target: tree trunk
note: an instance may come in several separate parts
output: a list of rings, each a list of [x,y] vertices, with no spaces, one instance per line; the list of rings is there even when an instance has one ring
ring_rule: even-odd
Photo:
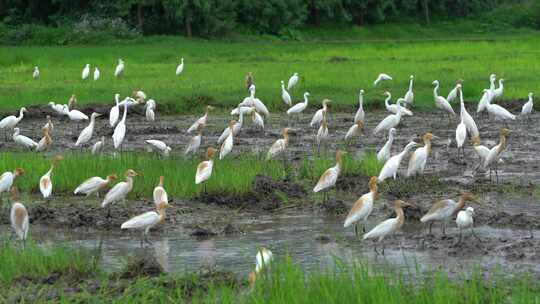
[[[185,33],[187,37],[191,38],[192,37],[192,33],[191,16],[190,18],[189,16],[185,18]]]
[[[142,4],[139,2],[137,5],[137,25],[138,29],[142,32],[143,28],[143,11]]]
[[[429,6],[429,0],[424,0],[422,1],[426,24],[430,24]]]

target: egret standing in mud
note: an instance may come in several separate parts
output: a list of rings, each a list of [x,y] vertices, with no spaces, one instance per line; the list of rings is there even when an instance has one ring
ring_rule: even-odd
[[[491,148],[483,163],[483,168],[485,169],[489,168],[490,179],[491,181],[491,172],[495,170],[496,179],[498,184],[498,165],[502,152],[506,149],[507,145],[507,137],[512,131],[508,129],[504,128],[500,132],[500,140],[499,144]]]
[[[38,145],[38,143],[26,136],[20,134],[20,129],[18,128],[14,128],[14,132],[12,137],[14,142],[24,148],[31,149],[35,149]]]
[[[466,202],[471,201],[476,201],[476,199],[472,193],[468,192],[464,192],[460,197],[457,203],[451,199],[444,199],[436,202],[429,210],[420,220],[423,223],[429,223],[429,234],[433,233],[432,232],[432,226],[434,222],[439,221],[443,221],[442,228],[442,232],[444,236],[445,233],[446,222],[456,215],[458,211],[464,208]]]
[[[356,122],[358,123],[354,123],[348,130],[344,138],[344,140],[350,144],[352,140],[354,137],[358,137],[363,133],[364,125],[362,122]]]
[[[346,228],[353,224],[354,224],[355,232],[356,236],[358,236],[358,222],[363,221],[363,232],[366,233],[366,225],[367,219],[371,213],[373,209],[373,204],[377,198],[378,194],[377,177],[373,176],[369,182],[369,187],[370,191],[367,193],[362,195],[354,204],[345,220],[344,224],[344,228]]]
[[[208,105],[206,108],[205,114],[197,120],[188,128],[187,133],[190,133],[198,129],[200,125],[206,126],[205,125],[207,124],[207,120],[209,112],[209,111],[213,109],[213,107]]]
[[[255,269],[251,272],[249,273],[249,277],[248,279],[251,286],[253,286],[256,281],[257,277],[261,272],[262,271],[270,267],[270,264],[273,259],[273,253],[268,249],[264,247],[263,247],[261,248],[260,248],[256,255],[256,262]]]
[[[93,134],[95,123],[95,118],[96,118],[102,115],[100,114],[95,112],[91,114],[90,122],[89,125],[82,130],[75,144],[76,147],[81,146],[89,142]]]
[[[328,125],[326,117],[326,112],[324,112],[323,115],[322,123],[321,123],[317,133],[316,135],[317,151],[317,155],[320,155],[320,149],[321,145],[329,139],[329,134]],[[325,155],[326,153],[326,148],[325,150]]]
[[[91,154],[94,155],[99,154],[102,150],[105,143],[105,137],[103,136],[102,135],[101,139],[94,144],[91,149]]]
[[[60,155],[59,155],[55,157],[54,157],[49,170],[46,174],[42,176],[39,182],[39,188],[41,193],[44,198],[49,198],[52,193],[53,184],[52,183],[52,178],[51,178],[53,170],[58,162],[64,158]]]
[[[79,194],[83,194],[87,196],[87,197],[95,193],[99,199],[99,191],[105,188],[111,182],[117,179],[117,176],[114,174],[110,174],[104,179],[100,177],[96,176],[87,179],[78,186],[73,192],[75,195]]]
[[[310,123],[310,126],[313,127],[320,126],[323,121],[324,116],[327,114],[328,108],[328,103],[330,103],[332,101],[328,99],[324,99],[322,102],[322,108],[316,111]]]
[[[434,101],[437,108],[441,109],[444,116],[444,113],[448,114],[449,123],[450,121],[450,117],[455,115],[455,113],[452,107],[448,101],[447,99],[442,96],[438,95],[439,84],[440,85],[438,80],[436,80],[431,83],[435,86],[433,90]]]
[[[111,107],[109,114],[109,123],[111,127],[115,127],[116,123],[117,124],[119,117],[119,110],[120,112],[119,106],[119,102],[120,94],[116,93],[114,97],[115,101],[115,106]]]
[[[19,202],[18,192],[16,186],[11,188],[12,201],[12,205],[10,213],[10,219],[11,225],[16,235],[24,244],[27,238],[29,227],[29,217],[28,212],[24,205]]]
[[[400,106],[405,100],[401,98],[397,100],[401,103],[391,104],[389,103],[392,97],[390,92],[387,91],[383,94],[386,96],[385,101],[385,106],[388,112],[395,114],[397,114],[398,108],[401,107],[401,111],[402,115],[411,116],[414,114],[411,111],[406,108]]]
[[[125,121],[126,123],[127,112],[128,108],[127,103],[124,103],[124,110],[122,118],[118,123],[115,128],[112,136],[114,149],[118,149],[122,147],[121,146],[125,137],[126,131],[126,126]]]
[[[157,211],[149,211],[134,217],[125,222],[121,225],[121,229],[138,229],[142,230],[141,245],[142,248],[144,242],[151,244],[151,243],[148,239],[149,230],[158,224],[163,222],[165,220],[166,214],[165,210],[169,205],[165,203],[160,203],[157,207]]]
[[[393,234],[399,230],[403,226],[405,219],[403,208],[408,207],[412,205],[401,200],[396,200],[394,204],[393,208],[396,214],[396,218],[391,218],[384,221],[379,224],[363,236],[364,240],[371,238],[378,238],[378,242],[382,242],[387,235]],[[378,255],[377,249],[375,244],[374,250]],[[383,243],[382,253],[384,256],[384,245]]]
[[[410,157],[408,166],[407,175],[409,177],[417,175],[423,175],[426,163],[428,158],[431,153],[431,143],[432,139],[437,138],[434,134],[428,132],[428,133],[424,134],[423,138],[424,146],[417,149]]]
[[[527,118],[527,122],[529,122],[530,118],[530,114],[532,113],[533,107],[533,93],[531,92],[529,92],[528,97],[528,101],[522,106],[521,115]]]
[[[479,135],[479,131],[477,126],[473,118],[468,112],[466,109],[463,98],[463,93],[461,84],[458,84],[458,92],[460,100],[460,117],[465,125],[466,129],[469,134],[471,138],[478,137]]]
[[[309,92],[305,92],[304,95],[304,102],[300,102],[296,104],[287,110],[287,112],[286,112],[288,116],[295,115],[297,115],[298,121],[300,120],[300,116],[303,111],[307,108],[308,104],[308,98],[310,95],[310,93]]]
[[[462,230],[470,227],[472,235],[479,241],[481,241],[480,240],[474,231],[474,218],[473,220],[474,214],[475,216],[474,209],[471,207],[467,207],[466,210],[462,210],[458,212],[456,219],[456,223],[459,229],[459,239],[457,243],[458,244],[460,244],[462,240]]]
[[[196,173],[195,178],[195,184],[205,183],[204,184],[204,191],[206,194],[206,181],[210,178],[212,173],[213,165],[214,160],[213,159],[215,154],[217,150],[211,147],[210,146],[207,150],[206,156],[206,160],[198,164]]]
[[[199,125],[198,128],[198,133],[190,139],[184,153],[186,155],[191,154],[195,154],[197,153],[202,141],[202,133],[204,129],[204,125]]]
[[[224,158],[225,156],[231,152],[234,144],[234,138],[233,133],[234,133],[233,129],[235,124],[235,122],[233,119],[230,123],[229,121],[229,127],[230,131],[228,136],[222,144],[220,149],[220,153],[219,158],[220,160]]]
[[[375,135],[382,131],[388,130],[392,128],[396,128],[399,124],[401,120],[402,115],[402,111],[401,102],[398,100],[396,104],[397,106],[397,110],[396,114],[393,114],[389,115],[382,120],[376,127],[373,131],[374,136]]]
[[[401,162],[403,158],[410,150],[418,145],[416,142],[411,142],[407,144],[402,152],[398,154],[393,156],[389,159],[385,163],[379,174],[378,179],[379,182],[383,182],[387,178],[391,177],[395,180],[397,176],[397,172],[399,168]]]
[[[365,124],[365,112],[363,108],[363,99],[364,91],[362,88],[359,92],[359,106],[354,118],[354,123],[363,122],[361,123]]]
[[[328,189],[334,186],[338,178],[343,166],[342,161],[343,156],[346,152],[337,149],[336,156],[336,165],[328,169],[323,173],[318,182],[314,187],[313,192],[318,193],[316,192],[324,191],[324,195],[323,202],[326,202],[328,198],[328,194],[327,193]]]
[[[391,128],[388,133],[388,139],[381,149],[378,151],[377,156],[377,160],[384,163],[385,162],[390,158],[391,154],[391,150],[394,139],[396,135],[396,130],[395,128]]]
[[[5,138],[7,138],[6,131],[9,130],[13,130],[18,123],[23,119],[25,111],[26,112],[27,112],[26,108],[22,107],[19,111],[19,116],[17,117],[13,115],[8,116],[0,120],[0,129],[3,129],[4,131]]]
[[[281,81],[281,88],[282,94],[281,96],[284,103],[289,107],[292,105],[292,100],[290,95],[285,88],[284,81]]]
[[[101,205],[102,208],[104,208],[111,204],[121,201],[125,202],[126,197],[130,193],[133,188],[133,177],[139,175],[134,170],[128,169],[125,174],[126,180],[118,183],[112,188],[107,192]],[[107,217],[110,218],[110,208],[109,206]]]
[[[414,94],[413,89],[414,75],[410,75],[409,80],[409,85],[408,90],[403,98],[405,103],[404,105],[407,105],[412,106],[414,102]]]
[[[36,152],[41,152],[45,151],[52,146],[52,139],[49,133],[49,129],[48,127],[44,127],[42,128],[43,134],[43,136],[38,143],[38,144],[36,147]]]
[[[460,78],[456,83],[456,85],[449,93],[446,99],[449,103],[452,103],[458,96],[458,92],[461,88],[461,85],[462,81]]]

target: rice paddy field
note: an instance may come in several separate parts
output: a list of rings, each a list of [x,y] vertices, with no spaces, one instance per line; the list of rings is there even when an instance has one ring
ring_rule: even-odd
[[[105,41],[100,45],[34,45],[0,46],[0,110],[3,118],[24,106],[29,110],[17,126],[22,134],[37,141],[42,137],[46,114],[53,117],[52,144],[46,152],[29,151],[14,140],[10,129],[0,136],[0,173],[21,168],[25,171],[13,181],[21,196],[0,193],[0,303],[99,303],[104,302],[127,303],[487,303],[540,303],[540,154],[539,112],[504,123],[511,130],[495,174],[480,167],[474,144],[466,139],[463,151],[456,149],[456,129],[460,115],[446,119],[434,105],[432,80],[440,80],[443,97],[462,79],[466,106],[477,122],[482,144],[491,149],[500,142],[501,122],[476,114],[476,106],[493,73],[505,80],[504,96],[496,102],[517,115],[529,92],[540,93],[540,56],[538,31],[519,29],[488,28],[467,22],[442,24],[435,29],[416,25],[388,25],[344,30],[333,28],[303,31],[299,42],[270,37],[234,36],[211,40],[161,36],[146,37],[131,41]],[[390,152],[397,156],[411,140],[424,147],[422,136],[429,132],[435,134],[424,174],[406,177],[408,153],[398,168],[396,177],[380,181],[374,190],[369,178],[379,175],[385,163],[376,154],[387,141],[387,131],[373,135],[373,128],[389,114],[383,110],[384,91],[393,93],[392,102],[406,93],[410,75],[415,75],[413,115],[401,118]],[[222,159],[216,156],[211,177],[203,184],[195,185],[196,170],[208,147],[220,148],[217,139],[231,118],[228,112],[247,96],[244,81],[246,73],[253,72],[258,96],[270,110],[263,129],[257,128],[249,116],[234,140],[232,151]],[[108,114],[116,92],[125,97],[140,89],[157,102],[155,121],[147,121],[142,104],[133,106],[127,113],[125,139],[120,149],[113,148]],[[458,200],[472,192],[466,207],[474,207],[474,228],[458,229],[454,216],[444,224],[436,222],[433,235],[420,220],[436,202],[446,199]],[[64,104],[73,93],[78,97],[75,108],[87,114],[99,112],[90,142],[75,147],[81,125],[51,111],[46,104],[51,101]],[[120,228],[132,217],[156,210],[153,191],[162,175],[169,205],[146,236]],[[282,103],[280,81],[287,81],[294,72],[301,74],[299,84],[290,92],[295,104],[307,90],[311,95],[306,112],[294,119],[285,114],[287,107]],[[363,234],[385,220],[400,216],[392,209],[397,199],[411,205],[403,210],[403,226],[380,242],[362,238]],[[376,191],[371,216],[356,227],[343,227],[353,205],[367,192]],[[190,156],[183,152],[194,134],[185,132],[209,104],[215,106],[202,133],[202,145]],[[328,117],[329,139],[317,145],[318,127],[309,127],[311,118],[325,97],[332,100]],[[25,205],[29,216],[29,235],[23,243],[13,232],[11,208],[17,200]],[[117,183],[125,181],[128,168],[138,173],[125,200],[102,207],[105,194]],[[115,174],[118,178],[93,196],[73,195],[74,189],[89,177]],[[313,189],[326,170],[336,165],[336,150],[345,152],[338,180],[329,191],[314,193]],[[360,89],[365,90],[366,117],[363,132],[352,140],[343,140],[354,119]],[[285,153],[267,160],[267,150],[281,135],[282,127],[288,127],[290,140]],[[52,196],[44,198],[38,184],[57,155],[63,155],[51,174]],[[251,279],[261,247],[271,249],[274,257]],[[161,140],[172,148],[168,157],[149,151],[148,139]],[[86,63],[101,70],[100,80],[81,80],[81,71]],[[119,57],[125,61],[125,76],[117,78],[112,73]],[[389,73],[394,79],[374,87],[373,82],[379,73]],[[102,152],[90,154],[91,145],[103,138],[105,142]],[[181,57],[186,61],[182,75],[174,75]],[[40,79],[32,79],[33,66],[40,66]]]
[[[339,31],[306,33],[306,37],[320,37],[319,40],[308,40],[302,42],[284,41],[268,38],[245,42],[240,39],[230,41],[186,39],[171,37],[154,37],[131,43],[106,43],[102,45],[67,46],[0,46],[0,89],[3,93],[0,108],[6,111],[30,104],[65,103],[71,94],[76,94],[80,104],[113,103],[114,92],[129,96],[134,89],[142,89],[159,104],[163,112],[180,113],[199,111],[207,103],[226,109],[233,107],[248,95],[243,87],[246,72],[253,72],[257,86],[257,95],[272,110],[284,108],[281,98],[280,80],[286,81],[295,71],[300,74],[300,83],[291,94],[294,101],[300,101],[305,90],[311,93],[311,107],[317,104],[324,98],[331,98],[337,108],[355,106],[358,102],[358,90],[365,89],[367,104],[381,103],[384,91],[388,90],[398,97],[403,96],[407,90],[409,74],[416,75],[415,93],[417,108],[432,109],[432,81],[438,79],[441,83],[441,94],[445,95],[454,86],[457,79],[464,79],[465,100],[477,101],[481,98],[482,89],[489,86],[489,75],[496,72],[497,76],[506,80],[505,100],[525,99],[529,91],[538,91],[539,85],[533,76],[540,67],[537,46],[540,42],[536,32],[492,33],[487,30],[475,36],[465,34],[462,40],[448,28],[434,33],[412,26],[381,27],[368,32],[345,31],[348,37]],[[81,71],[86,63],[99,68],[102,76],[98,81],[81,81]],[[395,80],[375,89],[372,83],[380,72],[390,74]],[[112,75],[119,57],[125,61],[125,77],[117,79]],[[174,72],[182,57],[186,60],[184,72],[178,78]],[[31,78],[34,66],[39,66],[41,74],[39,81]],[[463,33],[475,33],[473,28]],[[410,33],[419,33],[416,38]]]

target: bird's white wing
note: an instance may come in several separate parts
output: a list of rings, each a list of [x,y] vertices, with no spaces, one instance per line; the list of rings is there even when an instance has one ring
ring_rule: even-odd
[[[273,157],[284,150],[285,148],[285,140],[283,139],[279,139],[274,142],[269,150],[267,155],[267,159],[269,159]]]
[[[86,126],[81,132],[76,142],[75,146],[78,146],[87,142],[91,139],[93,128],[89,126]]]
[[[327,169],[320,178],[313,190],[313,192],[318,192],[329,187],[333,186],[337,180],[338,176],[337,168],[333,167],[328,169]]]
[[[399,221],[395,218],[385,220],[376,226],[371,230],[368,233],[364,234],[363,238],[364,240],[370,238],[381,238],[387,235],[392,232],[393,232],[394,228],[398,222]]]
[[[460,123],[457,128],[456,131],[456,142],[458,147],[464,146],[463,145],[466,139],[467,133],[467,129],[465,124],[464,123]]]
[[[231,152],[233,145],[233,138],[230,134],[223,143],[220,150],[220,159],[222,159],[230,152]]]
[[[211,161],[203,161],[198,165],[196,174],[195,179],[195,183],[198,184],[205,181],[210,177],[212,172],[213,162]]]
[[[118,182],[114,187],[109,190],[104,199],[102,203],[102,207],[104,207],[113,202],[121,199],[124,198],[127,193],[127,183],[125,182]]]
[[[397,117],[396,115],[389,115],[383,119],[376,127],[373,132],[373,134],[376,134],[381,131],[389,129],[393,127],[395,127],[396,123]]]
[[[0,177],[0,193],[3,192],[9,191],[13,183],[14,179],[13,173],[11,172],[4,172]]]
[[[230,129],[229,127],[225,127],[225,128],[222,133],[218,139],[217,143],[220,144],[228,137],[230,133]]]
[[[304,104],[302,103],[298,103],[294,105],[294,106],[287,110],[287,114],[289,115],[294,113],[298,113],[304,110]]]
[[[408,176],[420,171],[427,160],[427,151],[425,147],[417,148],[410,158],[408,166],[407,175]]]
[[[383,166],[377,179],[381,182],[385,180],[386,178],[393,177],[394,175],[397,171],[399,164],[399,159],[397,155],[396,155],[387,160],[386,162]]]
[[[320,124],[322,122],[323,118],[323,110],[321,109],[319,109],[314,115],[310,123],[310,126],[313,127]]]
[[[105,180],[100,177],[91,177],[82,183],[74,190],[74,194],[83,193],[83,194],[87,194],[89,192],[93,192],[103,183],[107,181]]]
[[[118,148],[120,146],[124,139],[125,135],[126,127],[124,123],[119,123],[115,128],[114,132],[113,133],[113,140],[114,148]]]
[[[146,228],[146,227],[154,225],[159,222],[159,215],[157,212],[153,211],[149,211],[134,217],[125,222],[121,225],[121,229],[131,229]]]

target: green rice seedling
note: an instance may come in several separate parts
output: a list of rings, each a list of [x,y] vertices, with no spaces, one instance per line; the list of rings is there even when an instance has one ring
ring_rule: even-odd
[[[203,189],[202,185],[195,185],[195,175],[197,164],[201,161],[194,159],[173,158],[161,159],[154,156],[142,153],[124,153],[116,157],[109,155],[98,155],[69,153],[64,155],[64,160],[60,161],[54,171],[52,177],[53,193],[72,193],[77,186],[89,177],[96,176],[104,177],[109,174],[116,173],[120,180],[124,180],[124,174],[127,169],[132,169],[141,174],[134,179],[133,197],[150,197],[154,187],[156,186],[161,175],[165,176],[165,187],[169,195],[185,198],[191,198],[197,196]],[[245,194],[251,190],[252,183],[257,175],[265,175],[275,179],[279,179],[284,177],[285,172],[281,163],[277,161],[263,162],[250,155],[244,155],[237,158],[228,158],[224,160],[215,160],[213,173],[207,184],[207,190],[212,193],[235,194]],[[51,157],[46,157],[32,153],[5,153],[0,156],[0,170],[5,171],[20,167],[25,168],[25,174],[16,181],[16,185],[24,192],[38,192],[39,179],[49,169]]]

